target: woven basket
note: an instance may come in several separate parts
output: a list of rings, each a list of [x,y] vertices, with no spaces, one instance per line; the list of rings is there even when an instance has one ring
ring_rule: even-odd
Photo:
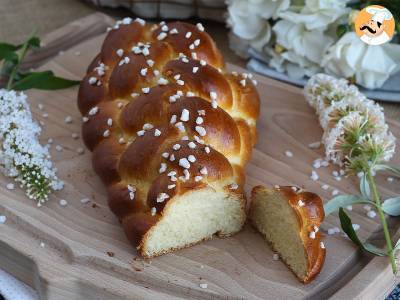
[[[105,7],[118,8],[122,7],[130,10],[136,15],[140,17],[147,18],[179,19],[186,19],[192,17],[197,17],[205,19],[209,19],[221,22],[224,22],[224,15],[226,11],[225,0],[164,0],[166,1],[158,0],[85,0],[97,6]]]

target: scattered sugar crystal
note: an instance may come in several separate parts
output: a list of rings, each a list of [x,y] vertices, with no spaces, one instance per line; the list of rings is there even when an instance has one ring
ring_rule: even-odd
[[[152,216],[156,215],[157,210],[155,209],[157,208],[153,207],[151,209],[151,214]]]
[[[325,160],[321,162],[321,166],[324,167],[328,167],[329,166],[329,162]]]
[[[208,284],[206,283],[200,283],[199,287],[200,285],[200,288],[205,289],[209,288],[208,287]]]
[[[67,116],[65,119],[65,123],[70,124],[68,123],[72,123],[72,117],[71,116]]]
[[[307,146],[312,149],[316,149],[320,148],[321,144],[322,143],[318,141],[316,142],[311,143]]]
[[[371,206],[369,205],[364,205],[363,208],[364,210],[369,211],[371,210]]]
[[[287,150],[286,149],[285,154],[286,156],[290,158],[294,157],[293,156],[293,153],[291,151]]]
[[[336,232],[334,228],[329,228],[328,231],[328,235],[334,235]]]
[[[311,180],[316,181],[320,178],[319,177],[316,171],[314,170],[313,169],[310,177]]]
[[[90,200],[89,198],[83,198],[79,201],[83,204],[86,204],[91,201]]]
[[[372,210],[371,210],[367,212],[367,216],[370,218],[375,218],[376,216],[376,212]]]

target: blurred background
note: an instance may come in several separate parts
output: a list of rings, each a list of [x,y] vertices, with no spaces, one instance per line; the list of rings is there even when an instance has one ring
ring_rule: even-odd
[[[70,22],[99,11],[104,13],[116,19],[135,15],[130,8],[135,3],[144,2],[141,4],[152,3],[151,7],[147,7],[148,15],[154,17],[155,22],[159,19],[155,15],[162,15],[163,7],[157,7],[156,1],[131,1],[127,0],[119,1],[99,1],[95,0],[91,1],[69,0],[0,0],[0,40],[15,43],[21,42],[30,34],[33,28],[38,28],[38,36],[42,36]],[[229,30],[225,24],[226,7],[223,0],[209,1],[214,3],[211,10],[213,13],[213,20],[202,20],[208,31],[216,41],[226,60],[245,67],[246,60],[238,56],[229,48],[228,37]],[[180,15],[189,22],[196,23],[200,20],[197,16],[202,14],[197,10],[190,7],[189,11],[182,15],[179,11],[186,7],[182,5],[178,7],[178,15]],[[136,11],[143,12],[143,6],[139,6]],[[203,10],[209,19],[209,10]],[[116,7],[108,7],[110,3]],[[102,5],[107,3],[107,7],[103,7]],[[125,8],[117,6],[122,4]],[[171,18],[175,13],[171,13]],[[189,19],[185,18],[187,15]],[[216,18],[219,22],[215,21]]]

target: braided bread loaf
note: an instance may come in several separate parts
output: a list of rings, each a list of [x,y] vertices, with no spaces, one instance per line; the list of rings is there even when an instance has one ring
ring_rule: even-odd
[[[121,222],[128,238],[144,257],[152,257],[211,238],[213,234],[228,236],[240,230],[245,220],[245,199],[243,193],[245,163],[249,160],[256,137],[256,122],[259,112],[259,98],[249,74],[226,73],[222,57],[216,46],[201,24],[193,25],[179,22],[150,25],[139,19],[133,20],[128,18],[118,22],[109,32],[102,46],[101,51],[90,65],[80,87],[77,104],[83,116],[82,136],[86,145],[93,153],[93,168],[107,187],[109,207]]]
[[[324,211],[321,198],[317,195],[293,186],[277,186],[272,189],[268,189],[262,186],[257,186],[253,188],[249,218],[258,231],[263,234],[274,250],[278,252],[283,260],[303,284],[313,280],[319,273],[324,263],[326,251],[319,228],[324,218]]]

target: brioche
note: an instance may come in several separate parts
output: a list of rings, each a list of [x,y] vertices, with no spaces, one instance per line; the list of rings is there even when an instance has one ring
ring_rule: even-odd
[[[87,148],[93,152],[92,160],[94,169],[107,188],[109,207],[121,222],[127,237],[144,257],[152,257],[191,245],[210,238],[215,234],[219,236],[229,236],[240,230],[245,220],[244,168],[251,155],[252,148],[256,139],[256,122],[259,112],[259,98],[251,74],[227,73],[222,57],[215,44],[201,24],[193,25],[181,22],[148,24],[144,20],[125,18],[109,30],[99,53],[90,65],[79,89],[78,106],[83,117],[82,136]]]
[[[325,257],[325,247],[321,239],[319,227],[324,217],[324,212],[321,199],[315,194],[304,191],[296,187],[281,186],[270,189],[260,186],[253,187],[249,218],[254,227],[264,236],[274,251],[278,252],[281,258],[302,283],[307,283],[314,279],[319,273],[323,265]]]

